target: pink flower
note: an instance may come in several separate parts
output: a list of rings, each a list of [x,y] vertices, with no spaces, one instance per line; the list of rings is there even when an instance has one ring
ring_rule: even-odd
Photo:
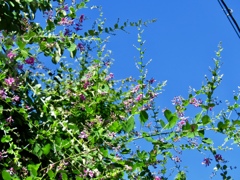
[[[199,99],[198,101],[195,97],[190,100],[190,104],[192,104],[196,107],[198,107],[202,104],[202,100]]]
[[[90,170],[88,173],[88,175],[92,178],[94,176],[94,172]]]
[[[68,18],[66,17],[60,19],[62,20],[57,24],[63,25],[67,25],[68,26],[73,24],[73,20],[68,20]]]
[[[15,96],[11,99],[17,102],[19,101],[20,97],[16,95],[13,95]]]
[[[16,53],[15,55],[11,50],[7,55],[7,57],[10,59],[14,59],[12,58],[16,57]]]
[[[83,138],[82,139],[89,137],[88,136],[84,131],[82,131],[79,136],[79,138]]]
[[[5,83],[10,86],[15,82],[15,79],[11,77],[10,77],[6,79],[5,78]]]
[[[139,94],[136,98],[136,99],[134,100],[139,101],[142,99],[143,95],[141,94]]]
[[[160,180],[162,179],[158,176],[156,176],[155,175],[154,180]]]
[[[34,58],[33,57],[29,57],[29,58],[25,60],[26,63],[32,65],[34,64]]]
[[[13,119],[10,115],[10,117],[5,120],[10,124],[15,121]]]
[[[114,74],[112,73],[110,73],[106,78],[105,80],[108,81],[109,81],[109,80],[114,78]]]
[[[7,95],[7,94],[4,90],[0,90],[0,96],[2,99],[6,99]]]

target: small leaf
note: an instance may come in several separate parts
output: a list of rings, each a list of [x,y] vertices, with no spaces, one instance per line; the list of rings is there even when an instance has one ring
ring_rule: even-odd
[[[36,177],[37,176],[37,172],[41,164],[41,163],[37,164],[30,164],[28,165],[28,169],[30,172],[32,176]]]
[[[148,115],[146,111],[141,111],[140,114],[140,121],[143,125],[148,119]]]
[[[1,139],[2,144],[3,143],[6,143],[12,141],[12,139],[10,135],[4,135]]]
[[[71,43],[70,47],[67,49],[71,52],[73,51],[76,50],[77,47],[75,43]]]
[[[51,146],[50,144],[46,144],[42,149],[43,150],[43,154],[45,154],[45,155],[49,154]]]
[[[170,120],[170,116],[171,118],[172,114],[170,110],[165,110],[164,113],[164,115],[169,122]]]
[[[62,177],[62,180],[68,180],[68,177],[66,173],[61,173]]]
[[[134,117],[132,116],[125,122],[124,122],[123,126],[123,130],[128,133],[134,129],[135,124]]]
[[[211,122],[211,120],[209,116],[208,115],[204,115],[202,118],[202,122],[204,126],[205,125]]]
[[[213,144],[213,141],[212,140],[208,138],[205,138],[201,141],[207,144]]]
[[[176,124],[178,119],[179,118],[175,116],[171,116],[168,121],[170,122],[167,124],[166,125],[164,128],[169,129],[173,128]]]
[[[56,176],[55,175],[52,170],[49,170],[47,173],[51,180],[52,179]]]

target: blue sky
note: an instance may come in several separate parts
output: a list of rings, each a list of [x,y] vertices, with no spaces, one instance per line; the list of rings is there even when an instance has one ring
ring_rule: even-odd
[[[216,95],[223,103],[223,108],[226,99],[232,101],[232,93],[240,84],[240,73],[239,69],[240,63],[240,40],[234,31],[219,5],[217,0],[213,1],[204,0],[198,1],[187,0],[183,2],[174,0],[162,1],[157,0],[147,1],[146,0],[136,1],[123,0],[119,1],[105,1],[96,0],[91,2],[91,4],[102,6],[106,23],[111,26],[116,23],[118,18],[120,18],[120,24],[127,20],[131,21],[157,19],[157,22],[144,27],[143,39],[146,39],[145,48],[146,48],[145,61],[152,59],[151,63],[148,67],[149,72],[147,77],[153,77],[159,81],[168,81],[163,94],[159,96],[157,102],[160,108],[168,107],[172,109],[171,102],[174,96],[181,95],[187,97],[189,86],[199,89],[204,81],[204,75],[209,73],[208,68],[213,65],[213,60],[218,44],[221,40],[224,49],[222,56],[222,60],[223,64],[221,70],[224,75],[222,83],[217,91]],[[116,36],[112,36],[107,47],[113,51],[112,57],[115,59],[112,71],[115,75],[116,79],[131,76],[137,77],[139,75],[134,62],[134,57],[138,57],[138,52],[134,49],[133,44],[137,45],[137,33],[136,28],[128,28],[127,30],[130,34],[119,31]],[[189,166],[188,179],[192,179],[199,180],[208,179],[214,166],[204,167],[201,163],[204,157],[208,157],[208,153],[201,155],[195,151],[188,151],[183,153],[182,158],[183,164]],[[240,19],[240,2],[234,1],[225,1],[230,8],[233,9],[233,14],[236,20]],[[226,158],[231,162],[228,164],[239,166],[238,154],[236,150],[222,154]],[[240,177],[239,170],[230,172],[235,180]],[[216,144],[221,145],[222,141],[219,135],[210,134],[216,136]],[[141,148],[146,145],[140,143]],[[219,175],[214,179],[221,179]]]
[[[219,5],[217,0],[212,1],[206,0],[197,1],[187,0],[183,1],[173,0],[164,1],[156,0],[147,1],[147,0],[136,1],[126,0],[116,0],[112,1],[102,0],[92,0],[89,5],[101,5],[103,9],[103,15],[106,20],[106,25],[113,26],[120,18],[120,24],[127,20],[132,21],[156,19],[158,21],[144,28],[143,39],[146,40],[145,46],[146,50],[145,57],[145,62],[152,59],[148,67],[148,75],[149,79],[153,77],[160,82],[167,80],[167,85],[164,89],[164,92],[157,98],[157,104],[162,109],[166,107],[173,110],[171,102],[174,96],[180,95],[187,98],[189,86],[199,89],[204,81],[204,75],[209,73],[208,67],[213,65],[212,57],[215,58],[215,52],[220,41],[224,49],[222,56],[222,66],[221,71],[224,75],[222,83],[215,94],[223,103],[223,108],[226,99],[232,101],[232,93],[240,84],[240,40],[234,31]],[[132,45],[138,45],[137,40],[137,32],[136,28],[132,27],[126,29],[129,33],[118,31],[116,36],[111,36],[106,48],[112,50],[112,56],[115,60],[111,70],[114,74],[116,79],[125,78],[131,76],[135,77],[140,76],[135,66],[134,57],[138,57],[138,53]],[[204,157],[208,157],[209,154],[201,155],[197,152],[188,151],[183,153],[182,158],[183,164],[189,166],[188,179],[193,179],[198,180],[209,179],[213,166],[205,168],[201,163]],[[233,10],[233,14],[236,20],[240,23],[240,1],[235,1],[225,0],[226,4]],[[223,154],[229,160],[231,165],[240,166],[237,150]],[[97,10],[82,10],[88,19],[85,23],[89,23],[98,16]],[[236,180],[240,175],[238,170],[230,172]],[[216,144],[221,145],[221,136],[216,135]],[[145,146],[145,144],[140,143],[141,148]],[[221,179],[218,175],[215,179]]]

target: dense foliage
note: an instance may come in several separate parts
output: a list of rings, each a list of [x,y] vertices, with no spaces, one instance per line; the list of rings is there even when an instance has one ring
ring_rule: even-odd
[[[153,22],[153,21],[116,24],[111,27],[105,27],[105,21],[102,17],[101,8],[99,17],[89,29],[83,25],[87,19],[85,14],[80,14],[81,10],[87,7],[88,1],[66,3],[62,2],[25,0],[25,1],[0,1],[1,16],[0,26],[1,32],[0,80],[0,168],[3,179],[127,179],[172,179],[171,175],[178,179],[186,179],[187,171],[181,167],[180,153],[185,150],[208,151],[213,155],[204,159],[202,163],[207,166],[214,160],[216,164],[214,174],[220,171],[223,179],[229,179],[227,162],[218,151],[222,149],[228,150],[224,146],[220,148],[215,147],[211,137],[205,135],[207,131],[224,134],[227,141],[233,139],[235,144],[239,143],[239,120],[230,120],[228,113],[237,112],[239,94],[233,96],[237,103],[228,106],[228,109],[213,117],[209,116],[209,111],[213,111],[218,103],[214,96],[214,92],[222,80],[222,76],[219,72],[220,66],[220,54],[222,50],[221,44],[214,60],[214,68],[210,70],[211,78],[206,78],[206,83],[198,90],[192,89],[188,97],[176,96],[172,101],[174,108],[165,109],[163,113],[156,107],[155,100],[167,82],[158,83],[152,78],[148,78],[146,68],[147,63],[144,63],[144,55],[142,35],[142,25]],[[110,70],[112,62],[111,57],[111,51],[106,50],[107,35],[111,35],[118,30],[124,30],[130,26],[138,29],[138,44],[139,60],[136,64],[141,76],[137,79],[130,77],[123,80],[115,80],[114,75]],[[133,148],[133,144],[141,138],[152,149],[148,151],[140,148]],[[47,24],[40,24],[33,18],[37,10],[42,10]],[[191,105],[197,108],[197,113],[191,118],[186,116]],[[5,21],[12,21],[11,25],[7,27]],[[173,169],[169,168],[173,161]],[[26,18],[27,23],[21,19]]]

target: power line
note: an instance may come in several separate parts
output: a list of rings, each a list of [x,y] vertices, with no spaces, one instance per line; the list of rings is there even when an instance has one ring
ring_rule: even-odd
[[[225,0],[218,0],[218,2],[225,14],[233,28],[239,38],[240,38],[240,29],[237,22],[234,18],[232,14],[232,10],[229,8],[228,7],[224,1]]]

